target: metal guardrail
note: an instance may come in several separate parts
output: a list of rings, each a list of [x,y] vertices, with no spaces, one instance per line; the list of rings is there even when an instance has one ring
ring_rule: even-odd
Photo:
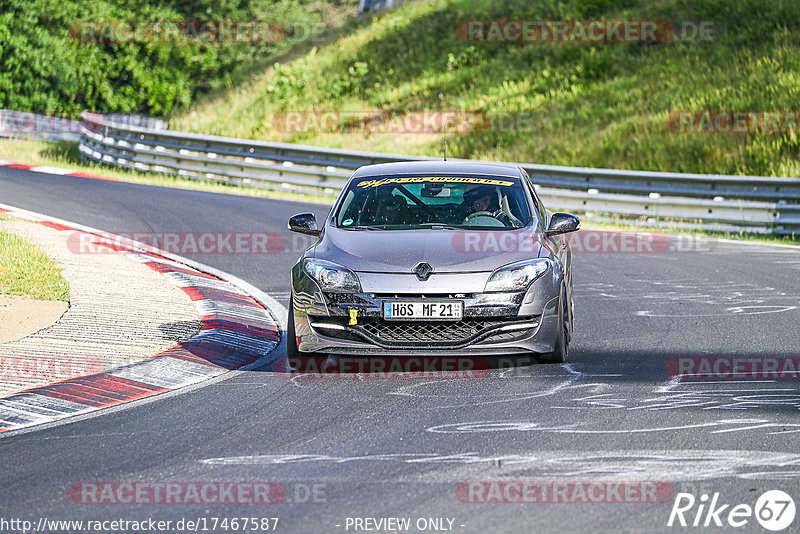
[[[539,194],[551,207],[578,212],[645,218],[655,226],[665,219],[681,219],[688,227],[800,236],[800,178],[786,178],[690,174],[553,166],[505,162],[493,162],[523,167],[540,187]],[[434,160],[439,158],[325,148],[294,144],[267,142],[149,128],[115,122],[101,115],[84,112],[83,117],[84,132],[80,141],[81,156],[87,160],[148,172],[160,172],[189,178],[275,189],[303,190],[333,194],[342,188],[354,169],[364,165],[397,161]]]

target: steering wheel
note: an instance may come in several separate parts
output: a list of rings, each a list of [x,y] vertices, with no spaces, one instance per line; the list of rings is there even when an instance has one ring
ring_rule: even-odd
[[[497,219],[497,217],[495,213],[488,211],[479,211],[470,214],[464,219],[467,221],[476,217],[491,217]]]
[[[512,215],[502,209],[495,212],[494,216],[507,227],[512,228],[520,228],[524,226],[521,221]]]

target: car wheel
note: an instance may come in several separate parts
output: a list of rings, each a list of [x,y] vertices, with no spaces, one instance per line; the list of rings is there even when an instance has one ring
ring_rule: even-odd
[[[544,363],[565,363],[568,357],[569,351],[569,345],[570,339],[569,332],[570,310],[569,310],[565,292],[562,289],[562,294],[560,300],[558,320],[560,327],[557,334],[555,346],[553,352],[541,354],[538,358],[539,362]]]

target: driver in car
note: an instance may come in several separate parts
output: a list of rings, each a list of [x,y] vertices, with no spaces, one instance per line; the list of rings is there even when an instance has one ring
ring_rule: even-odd
[[[497,194],[494,187],[490,186],[479,186],[468,190],[464,194],[463,201],[459,207],[458,211],[463,221],[479,215],[490,215],[500,209],[497,199]]]
[[[497,204],[495,194],[493,188],[486,188],[489,190],[484,194],[480,194],[484,192],[478,192],[474,195],[469,195],[475,199],[470,204],[471,213],[486,212],[493,212],[497,209],[490,209],[490,207],[493,203]],[[474,189],[471,191],[478,191]]]
[[[455,211],[456,218],[454,222],[465,223],[472,222],[481,225],[513,227],[519,227],[524,226],[517,218],[513,216],[507,206],[503,210],[498,199],[498,192],[495,187],[483,185],[469,189],[464,193],[463,201]]]

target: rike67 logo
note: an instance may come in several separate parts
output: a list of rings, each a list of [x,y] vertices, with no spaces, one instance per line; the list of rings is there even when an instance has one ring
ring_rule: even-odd
[[[770,490],[759,496],[754,506],[744,503],[733,505],[722,501],[719,491],[710,496],[704,493],[698,499],[692,493],[677,493],[668,521],[666,526],[697,527],[738,527],[753,526],[753,519],[764,528],[771,531],[781,531],[792,525],[796,514],[795,504],[791,496],[781,490]]]

